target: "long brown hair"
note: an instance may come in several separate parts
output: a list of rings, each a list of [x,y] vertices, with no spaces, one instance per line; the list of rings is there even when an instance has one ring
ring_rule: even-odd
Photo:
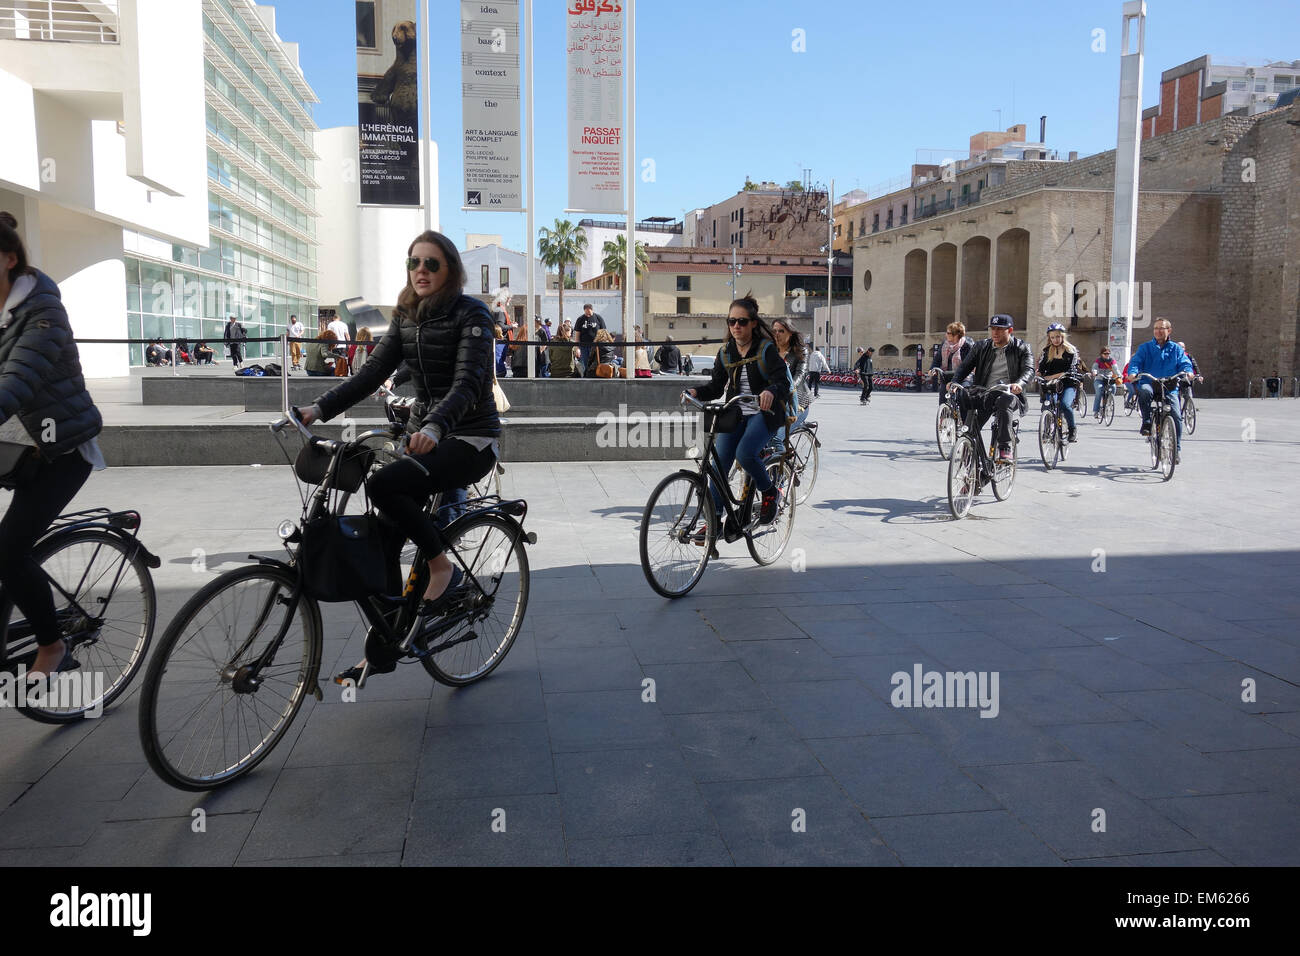
[[[800,361],[806,358],[807,350],[800,333],[784,318],[778,318],[773,320],[773,328],[777,322],[789,333],[789,346],[788,351],[794,354]]]
[[[448,274],[448,279],[440,290],[422,301],[415,291],[408,270],[405,287],[398,295],[396,310],[403,322],[416,323],[431,315],[443,313],[462,293],[467,280],[463,264],[455,245],[443,234],[431,230],[420,233],[408,247],[407,257],[411,257],[415,244],[428,243],[437,246],[443,257]]]

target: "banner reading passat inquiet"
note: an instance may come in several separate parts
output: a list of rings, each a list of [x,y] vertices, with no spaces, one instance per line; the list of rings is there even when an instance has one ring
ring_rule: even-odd
[[[463,140],[466,208],[522,211],[521,199],[519,9],[518,0],[461,0]]]
[[[360,189],[360,203],[376,205],[419,206],[420,200],[419,81],[415,0],[382,0],[382,2],[356,2]]]
[[[623,130],[624,18],[622,4],[616,0],[564,0],[567,20],[566,39],[569,137],[568,150],[569,208],[586,212],[622,214],[625,210],[623,196]]]

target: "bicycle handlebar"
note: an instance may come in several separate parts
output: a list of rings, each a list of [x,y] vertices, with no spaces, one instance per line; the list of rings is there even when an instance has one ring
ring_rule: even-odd
[[[990,386],[968,386],[954,382],[949,385],[950,390],[958,389],[971,392],[984,392],[1001,391],[1010,394],[1015,394],[1011,389],[1012,387],[1010,383],[1001,383]]]
[[[703,402],[688,392],[682,391],[680,404],[690,404],[701,410],[708,410],[719,411],[733,404],[739,403],[743,406],[747,406],[759,411],[758,398],[752,395],[739,394],[725,402]]]

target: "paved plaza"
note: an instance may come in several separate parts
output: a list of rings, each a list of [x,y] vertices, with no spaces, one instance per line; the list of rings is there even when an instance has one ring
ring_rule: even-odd
[[[530,501],[532,589],[524,630],[504,663],[485,681],[456,691],[433,683],[418,665],[374,678],[352,704],[329,682],[323,703],[308,699],[285,740],[255,772],[215,793],[183,793],[160,782],[145,763],[136,731],[140,679],[103,717],[57,728],[0,713],[0,861],[12,865],[628,865],[1300,865],[1300,524],[1294,491],[1300,464],[1299,401],[1202,400],[1199,426],[1171,483],[1150,472],[1135,416],[1106,429],[1087,421],[1065,465],[1047,473],[1035,455],[1036,400],[1025,420],[1019,477],[1009,502],[981,495],[967,520],[952,521],[946,505],[946,470],[933,441],[934,395],[879,394],[863,408],[852,391],[826,389],[813,411],[822,424],[821,470],[810,502],[799,508],[789,552],[771,568],[757,568],[742,544],[726,545],[693,593],[673,603],[655,596],[641,574],[635,533],[647,496],[672,463],[508,464],[505,489]],[[159,635],[182,602],[214,573],[240,565],[250,551],[277,551],[276,524],[300,510],[288,467],[115,468],[93,477],[74,504],[140,509],[143,541],[164,559],[157,573]],[[925,706],[919,686],[900,708],[895,674],[977,672],[996,695],[990,707]],[[359,659],[364,629],[352,605],[326,607],[325,674]]]

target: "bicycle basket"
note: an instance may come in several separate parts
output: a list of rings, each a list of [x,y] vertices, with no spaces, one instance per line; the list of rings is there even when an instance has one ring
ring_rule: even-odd
[[[371,448],[355,448],[344,452],[335,477],[333,488],[348,493],[354,493],[359,489],[374,461],[375,453]],[[308,443],[301,449],[294,463],[295,472],[299,479],[309,484],[318,485],[322,483],[328,471],[332,454],[316,444]]]
[[[402,539],[396,527],[372,515],[331,515],[309,521],[304,525],[298,559],[301,565],[304,592],[315,599],[328,602],[357,601],[373,595],[398,593],[401,586],[398,562]]]
[[[718,434],[734,432],[741,426],[743,417],[742,408],[738,405],[730,405],[720,412],[705,410],[703,414],[703,425],[706,432],[715,428]]]

